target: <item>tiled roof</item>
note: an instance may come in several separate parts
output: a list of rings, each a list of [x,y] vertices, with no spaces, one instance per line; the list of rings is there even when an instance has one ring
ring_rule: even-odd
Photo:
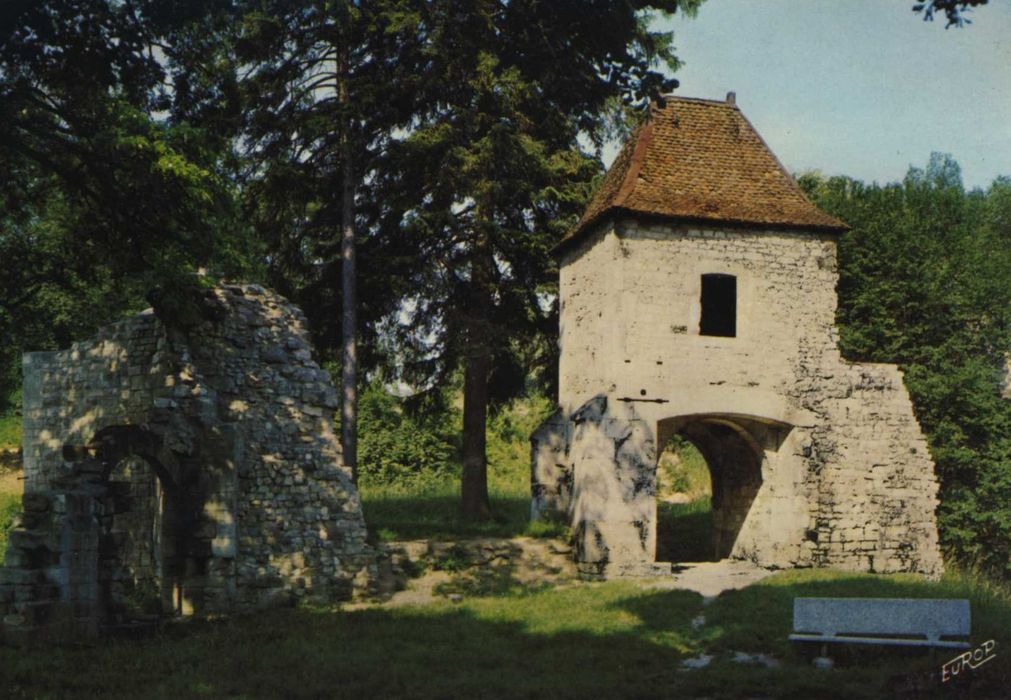
[[[577,225],[564,237],[561,246],[573,241],[602,217],[614,211],[672,219],[755,226],[841,232],[848,228],[843,222],[819,210],[809,200],[735,104],[731,95],[727,102],[668,96],[665,108],[655,107],[647,120],[621,150]]]

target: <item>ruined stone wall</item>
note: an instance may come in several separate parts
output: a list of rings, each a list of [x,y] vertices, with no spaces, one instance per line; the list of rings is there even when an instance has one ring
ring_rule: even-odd
[[[223,322],[207,324],[192,347],[193,363],[216,391],[220,422],[233,428],[238,481],[237,524],[237,581],[246,603],[259,604],[257,597],[300,595],[310,591],[339,597],[349,595],[356,575],[364,578],[366,564],[371,561],[359,496],[341,459],[339,444],[333,430],[333,415],[339,399],[328,373],[313,360],[304,313],[278,296],[254,286],[216,289],[217,300],[229,310]]]
[[[717,425],[730,429],[753,451],[762,481],[746,513],[739,510],[716,514],[739,530],[730,555],[770,566],[836,565],[855,569],[941,571],[934,514],[937,487],[932,463],[898,370],[890,365],[854,365],[841,360],[835,324],[836,251],[834,238],[814,233],[692,227],[621,219],[606,223],[563,257],[560,275],[561,318],[560,415],[569,418],[601,396],[608,398],[613,416],[618,403],[631,403],[655,443],[659,424],[667,422],[711,452],[720,450]],[[561,493],[561,477],[578,484],[581,479],[571,427],[545,429],[534,437],[534,493]],[[731,274],[737,278],[737,337],[699,335],[701,276],[710,273]],[[624,518],[627,528],[642,528],[634,509],[612,502],[611,520]],[[582,495],[540,506],[543,511],[564,507],[570,519]]]
[[[101,429],[124,421],[139,425],[150,421],[157,397],[170,392],[175,373],[169,357],[168,340],[153,313],[149,311],[102,328],[93,339],[76,343],[66,351],[25,353],[23,360],[23,454],[26,493],[47,489],[53,478],[65,472],[63,444],[84,445]]]
[[[95,338],[57,353],[30,353],[24,357],[24,447],[26,510],[20,529],[12,534],[6,569],[0,570],[0,608],[9,613],[6,626],[43,624],[53,604],[85,601],[86,617],[76,626],[94,628],[110,622],[110,610],[119,610],[123,573],[158,551],[164,576],[162,596],[169,613],[222,612],[292,601],[302,595],[332,600],[346,597],[375,573],[375,556],[368,544],[358,495],[342,462],[332,423],[337,394],[328,374],[313,360],[303,313],[279,296],[256,285],[227,285],[207,290],[202,300],[204,321],[170,331],[149,311],[103,329]],[[136,503],[140,490],[114,476],[118,465],[126,459],[146,461],[157,474],[163,504]],[[164,541],[141,551],[118,531],[132,520],[163,530]],[[97,560],[97,565],[77,570],[67,562]],[[120,550],[117,556],[96,559],[97,551]]]

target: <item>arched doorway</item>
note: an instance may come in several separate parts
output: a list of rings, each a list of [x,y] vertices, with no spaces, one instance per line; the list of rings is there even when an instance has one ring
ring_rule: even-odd
[[[682,460],[689,461],[695,453],[704,461],[709,477],[709,493],[699,493],[698,476],[694,477],[695,499],[688,507],[670,508],[661,503],[658,509],[656,561],[716,561],[730,557],[753,503],[763,484],[763,466],[766,462],[765,449],[778,449],[791,426],[777,421],[732,414],[695,414],[659,420],[657,427],[658,444],[662,446],[689,445],[689,449],[682,449]],[[661,449],[658,461],[665,458]],[[710,507],[705,509],[707,496]]]
[[[178,485],[161,460],[160,440],[154,434],[134,426],[115,426],[99,432],[90,443],[90,449],[103,470],[104,493],[96,498],[98,558],[97,571],[99,600],[106,623],[112,625],[149,621],[180,613],[179,582],[185,572],[185,541]]]

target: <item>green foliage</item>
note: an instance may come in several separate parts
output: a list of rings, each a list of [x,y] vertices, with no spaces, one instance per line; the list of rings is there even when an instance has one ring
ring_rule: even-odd
[[[850,224],[853,229],[841,238],[839,249],[839,325],[842,351],[851,360],[900,363],[921,426],[927,435],[941,486],[938,514],[942,543],[950,559],[970,568],[981,567],[1004,577],[1011,576],[1011,402],[999,396],[1011,335],[1011,180],[997,179],[987,191],[964,192],[958,166],[950,157],[933,153],[926,169],[911,169],[902,184],[869,185],[846,178],[801,177],[801,183],[822,207]]]
[[[17,387],[21,352],[61,348],[113,319],[143,307],[146,293],[156,286],[171,291],[203,265],[227,275],[252,270],[247,263],[257,249],[235,217],[233,181],[224,174],[222,143],[191,125],[166,116],[172,93],[167,90],[166,61],[171,63],[172,50],[165,42],[169,16],[148,13],[151,3],[37,1],[9,3],[0,17],[0,259],[17,262],[0,267],[0,398]]]
[[[529,493],[530,485],[530,437],[536,428],[548,417],[555,407],[551,400],[538,393],[528,397],[521,397],[510,402],[492,415],[488,421],[487,438],[487,449],[490,487],[494,490],[505,490]]]
[[[0,449],[11,448],[16,448],[21,446],[22,425],[22,419],[16,403],[12,401],[11,406],[6,411],[0,412]]]
[[[380,381],[374,381],[362,392],[359,405],[359,476],[362,487],[396,484],[400,487],[409,490],[450,479],[458,473],[457,449],[458,419],[453,410],[427,412],[407,410],[403,401],[389,392]]]
[[[658,458],[657,483],[657,494],[660,498],[676,493],[687,494],[694,499],[711,493],[711,478],[708,466],[703,456],[693,444],[680,436],[675,435]]]
[[[14,518],[21,510],[21,499],[20,494],[12,493],[0,493],[0,553],[5,552],[7,543],[7,533],[11,526]]]
[[[529,435],[553,407],[547,398],[539,396],[513,401],[492,417],[487,433],[490,469],[489,487],[493,516],[492,521],[475,523],[461,517],[459,498],[459,458],[455,441],[459,434],[460,416],[457,393],[449,392],[440,407],[432,405],[426,413],[410,410],[376,381],[363,392],[360,409],[363,428],[360,438],[361,493],[366,520],[371,531],[386,540],[427,537],[494,536],[526,535],[536,537],[563,536],[567,530],[563,523],[529,522],[530,477],[529,472]],[[411,445],[434,444],[432,455],[415,453]]]

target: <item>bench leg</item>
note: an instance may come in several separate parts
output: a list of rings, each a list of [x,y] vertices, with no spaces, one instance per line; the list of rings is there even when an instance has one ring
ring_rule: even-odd
[[[824,670],[829,670],[834,666],[834,662],[828,655],[828,647],[827,643],[821,643],[821,655],[813,660],[813,663],[816,668]]]

